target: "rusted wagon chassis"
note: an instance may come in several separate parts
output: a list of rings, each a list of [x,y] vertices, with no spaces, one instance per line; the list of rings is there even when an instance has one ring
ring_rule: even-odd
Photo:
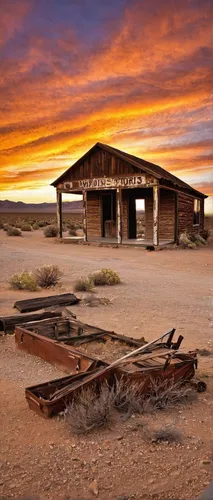
[[[18,347],[32,354],[39,356],[71,374],[70,376],[26,389],[26,397],[30,407],[45,417],[51,416],[63,410],[68,402],[72,400],[73,394],[80,388],[88,384],[94,384],[98,386],[102,380],[110,380],[110,383],[122,377],[127,383],[139,384],[144,394],[149,392],[151,380],[173,380],[173,382],[190,380],[194,375],[197,361],[195,352],[188,353],[178,352],[183,337],[179,337],[177,342],[173,342],[174,330],[172,330],[158,339],[148,344],[143,339],[137,340],[110,332],[85,324],[73,319],[56,318],[33,323],[26,325],[27,329],[23,325],[16,328],[15,335]]]

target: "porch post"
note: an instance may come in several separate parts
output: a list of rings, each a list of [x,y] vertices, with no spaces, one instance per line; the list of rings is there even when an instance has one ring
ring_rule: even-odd
[[[153,188],[153,244],[156,246],[160,245],[159,244],[159,187],[158,185],[154,185]]]
[[[116,196],[117,214],[117,240],[118,244],[122,244],[122,221],[121,198],[121,191],[118,187],[116,191]]]
[[[58,238],[62,238],[62,193],[58,191],[57,192],[57,226]]]
[[[85,191],[83,191],[83,227],[84,241],[87,241],[87,192]]]

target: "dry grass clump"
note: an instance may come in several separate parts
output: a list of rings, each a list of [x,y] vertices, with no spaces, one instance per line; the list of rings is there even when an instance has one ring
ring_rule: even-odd
[[[38,230],[39,228],[39,224],[36,222],[35,221],[32,225],[33,230]]]
[[[210,235],[210,231],[208,229],[204,229],[200,231],[200,236],[206,241],[207,241]]]
[[[37,223],[40,228],[45,227],[48,225],[46,222],[41,220],[42,221],[37,221]]]
[[[45,265],[35,270],[35,277],[37,282],[40,287],[44,288],[48,288],[52,286],[56,286],[59,282],[62,275],[62,273],[57,265]]]
[[[117,272],[111,269],[102,268],[101,270],[98,270],[94,272],[89,276],[92,280],[95,286],[115,285],[120,283],[120,278]]]
[[[88,277],[89,278],[81,278],[77,280],[74,286],[74,290],[77,292],[90,292],[92,291],[94,287],[94,283],[92,279]]]
[[[38,288],[37,282],[35,277],[33,273],[31,272],[23,271],[23,272],[19,274],[15,274],[11,277],[9,281],[10,285],[11,288],[15,290],[23,290],[36,291]]]
[[[176,429],[170,425],[167,425],[167,426],[157,429],[153,432],[153,436],[152,441],[157,442],[166,442],[170,444],[175,443],[180,443],[182,440],[182,436],[180,432]]]
[[[16,227],[8,226],[7,228],[7,232],[8,236],[21,236],[22,234],[20,229]],[[5,227],[4,230],[6,230]]]
[[[100,391],[96,391],[94,387],[82,388],[77,394],[66,410],[66,418],[74,433],[79,434],[86,434],[97,428],[106,427],[112,419],[114,404],[114,391],[109,387],[107,383],[101,385]]]
[[[55,225],[49,225],[45,227],[43,231],[45,237],[56,237],[57,235],[57,229]]]
[[[25,223],[21,225],[21,230],[24,231],[32,231],[32,227],[31,224],[27,223]]]
[[[198,246],[202,246],[207,244],[207,239],[204,239],[201,234],[192,234],[190,235],[185,232],[180,235],[179,241],[179,245],[183,248],[191,248],[195,249]],[[208,231],[203,234],[208,237],[207,235]]]
[[[191,401],[196,397],[196,393],[190,388],[182,385],[180,382],[176,383],[172,380],[166,380],[162,381],[158,380],[152,380],[150,385],[149,394],[143,394],[143,383],[139,384],[129,384],[122,378],[116,381],[116,396],[115,403],[118,410],[126,414],[127,419],[132,413],[137,413],[141,414],[147,412],[151,412],[160,409],[169,409],[186,402]]]
[[[77,232],[76,229],[74,229],[70,228],[69,231],[69,235],[72,236],[77,236]]]
[[[196,247],[196,243],[192,242],[188,235],[186,233],[182,233],[179,238],[179,243],[180,247],[184,248],[188,248],[195,249]]]
[[[179,382],[174,383],[174,380],[162,380],[164,381],[156,380],[152,380],[148,398],[146,399],[145,406],[146,411],[152,410],[173,408],[176,406],[191,400],[195,399],[196,395],[195,391]]]
[[[136,384],[128,383],[123,377],[115,382],[114,386],[110,387],[105,381],[99,388],[94,386],[88,386],[85,388],[81,388],[74,398],[71,404],[66,409],[66,417],[74,432],[77,433],[87,433],[96,428],[107,425],[112,418],[116,409],[123,414],[123,420],[125,420],[135,413],[141,414],[155,410],[171,408],[186,401],[189,397],[191,390],[178,384],[168,380],[163,382],[152,382],[149,394],[143,394],[144,383]],[[169,442],[180,441],[180,434],[167,426],[155,432],[154,441],[167,441]]]

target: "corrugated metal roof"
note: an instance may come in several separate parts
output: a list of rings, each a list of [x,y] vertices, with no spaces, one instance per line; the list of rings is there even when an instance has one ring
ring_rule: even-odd
[[[141,169],[159,179],[173,183],[174,187],[183,189],[195,195],[199,195],[206,198],[206,195],[196,190],[191,186],[169,172],[158,165],[152,163],[140,158],[120,150],[108,145],[98,142],[94,146],[58,178],[51,185],[56,186],[67,174],[72,168],[82,162],[87,156],[92,154],[94,149],[98,147],[126,161],[137,168]]]

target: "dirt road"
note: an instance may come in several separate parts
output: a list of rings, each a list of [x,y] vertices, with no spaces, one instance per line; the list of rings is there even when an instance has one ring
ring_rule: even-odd
[[[146,417],[135,417],[126,423],[116,422],[110,429],[95,433],[85,438],[73,436],[64,419],[43,420],[28,409],[24,397],[24,387],[60,376],[59,371],[38,359],[19,352],[15,349],[13,336],[0,340],[1,441],[0,498],[6,500],[23,495],[33,495],[40,500],[49,499],[90,499],[95,496],[89,490],[89,484],[97,478],[100,500],[125,498],[166,500],[171,499],[194,500],[210,480],[212,472],[212,449],[213,439],[212,424],[213,356],[199,358],[200,373],[208,383],[208,392],[199,396],[197,402],[183,408]],[[121,277],[122,285],[98,289],[98,296],[110,298],[111,304],[98,307],[74,306],[73,310],[82,321],[136,337],[144,336],[148,341],[173,327],[185,337],[184,346],[190,349],[205,348],[213,351],[213,252],[211,247],[199,249],[194,251],[166,250],[150,253],[142,249],[125,248],[121,249],[59,244],[44,238],[42,232],[25,233],[22,238],[8,237],[5,232],[0,231],[1,294],[0,299],[0,315],[14,313],[12,305],[16,299],[37,296],[38,292],[16,292],[9,290],[8,279],[14,273],[25,269],[30,270],[44,264],[58,264],[64,274],[61,287],[52,293],[72,291],[75,279],[101,267],[109,267],[115,269]],[[148,438],[153,429],[171,422],[183,435],[182,443],[154,445]],[[48,292],[39,292],[39,296],[49,294]]]

